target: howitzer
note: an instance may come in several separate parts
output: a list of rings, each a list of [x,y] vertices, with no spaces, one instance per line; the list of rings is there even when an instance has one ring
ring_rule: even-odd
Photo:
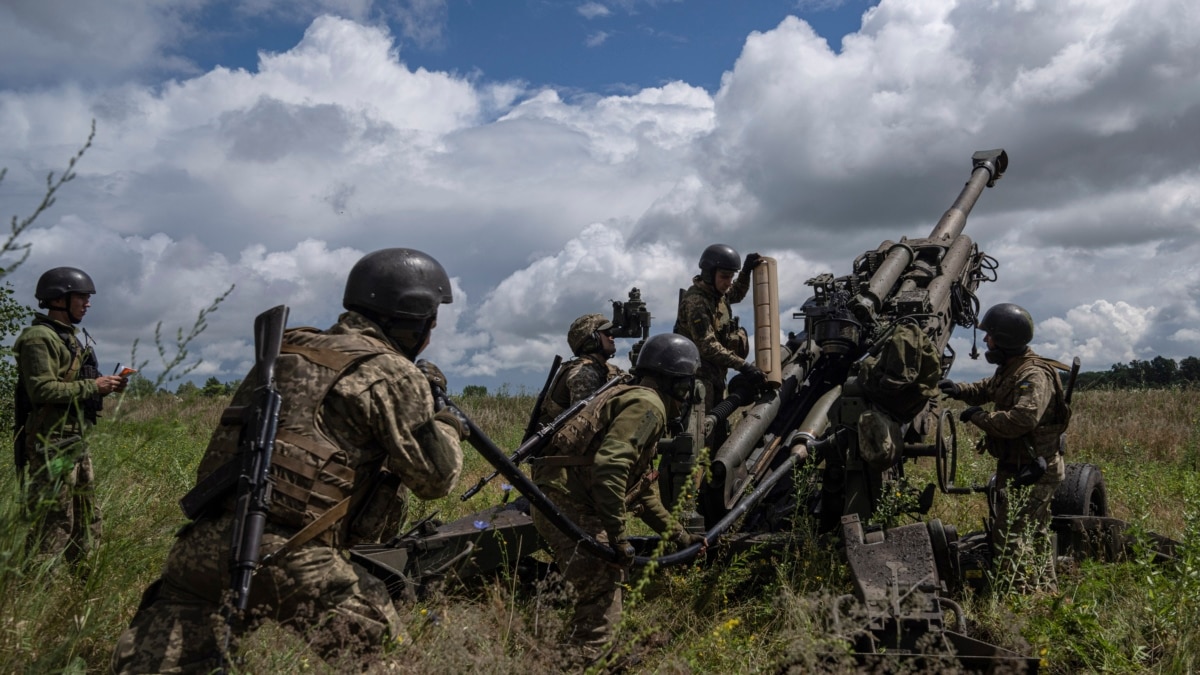
[[[557,416],[553,421],[528,435],[521,445],[507,459],[507,463],[517,466],[540,453],[553,435],[598,395],[611,388],[628,380],[627,375],[620,375],[611,379],[585,398],[581,399]],[[482,478],[471,488],[462,494],[461,500],[466,501],[475,495],[500,474],[501,470],[497,468],[494,472]],[[469,419],[458,407],[454,406],[463,419]],[[443,395],[442,399],[445,404],[450,405],[449,399]]]

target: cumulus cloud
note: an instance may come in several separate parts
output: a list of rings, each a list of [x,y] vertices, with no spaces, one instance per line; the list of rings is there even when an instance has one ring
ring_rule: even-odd
[[[610,36],[610,33],[603,31],[598,31],[587,36],[584,43],[589,47],[598,47],[604,44]]]
[[[538,379],[553,353],[565,353],[565,327],[580,313],[603,311],[637,285],[650,305],[656,332],[673,324],[677,290],[688,284],[702,247],[717,241],[779,257],[785,330],[799,330],[789,316],[811,292],[803,282],[818,272],[848,273],[854,257],[888,239],[925,236],[962,187],[974,150],[1004,146],[1012,156],[1008,174],[979,198],[965,232],[1000,263],[999,279],[980,288],[983,306],[1009,300],[1025,305],[1039,322],[1035,347],[1056,358],[1080,355],[1089,369],[1158,354],[1179,358],[1198,352],[1200,273],[1196,264],[1200,197],[1195,159],[1200,131],[1200,13],[1178,0],[1150,0],[1134,5],[1084,0],[1069,5],[882,0],[836,53],[808,24],[794,17],[748,37],[715,94],[679,81],[621,96],[587,95],[410,68],[400,59],[404,40],[362,18],[382,9],[347,3],[341,17],[318,17],[292,49],[262,54],[256,72],[218,68],[150,86],[139,85],[119,63],[96,68],[123,76],[117,84],[75,80],[29,90],[0,89],[0,144],[11,172],[2,186],[7,204],[36,200],[46,170],[62,167],[97,119],[99,139],[32,242],[35,256],[12,281],[26,296],[41,267],[78,263],[114,292],[88,319],[109,345],[151,335],[155,321],[181,326],[233,282],[238,287],[213,318],[202,351],[215,374],[240,378],[252,315],[279,300],[293,305],[293,320],[321,325],[336,317],[345,272],[360,253],[386,246],[413,246],[437,256],[455,278],[456,301],[441,318],[430,356],[457,377],[526,382]],[[171,20],[148,13],[156,38],[133,50],[160,55]],[[955,377],[985,374],[991,368],[962,358]],[[961,355],[970,350],[970,331],[961,331],[950,343]],[[406,4],[435,16],[442,3]]]

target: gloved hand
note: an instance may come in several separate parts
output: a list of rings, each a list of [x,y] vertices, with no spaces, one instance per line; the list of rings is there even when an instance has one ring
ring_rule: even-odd
[[[766,374],[754,364],[746,361],[742,366],[737,369],[739,373],[745,376],[750,384],[757,389],[762,388],[766,383]]]
[[[696,533],[692,533],[682,529],[674,531],[670,536],[669,540],[675,547],[675,551],[680,551],[696,544],[702,544],[706,541],[704,535]]]
[[[1013,485],[1016,487],[1023,487],[1031,485],[1035,483],[1045,474],[1048,469],[1048,465],[1045,458],[1039,456],[1034,461],[1024,465],[1013,479]]]
[[[467,439],[470,435],[469,427],[465,419],[457,409],[451,406],[442,406],[436,413],[432,419],[443,422],[453,427],[457,432],[460,441]]]
[[[977,414],[983,412],[983,408],[979,406],[971,406],[960,412],[959,420],[964,423],[970,422],[972,417]]]
[[[957,399],[960,394],[960,388],[958,384],[948,379],[942,379],[937,384],[938,387],[945,396]]]
[[[633,563],[636,555],[636,551],[630,542],[623,536],[612,541],[611,545],[616,554],[616,564],[622,567],[630,567]]]
[[[742,269],[744,271],[752,270],[763,262],[763,256],[756,252],[747,254]]]
[[[447,390],[448,384],[447,379],[441,370],[434,364],[426,360],[422,359],[415,362],[416,367],[424,374],[432,389],[437,390],[439,387],[443,392]]]

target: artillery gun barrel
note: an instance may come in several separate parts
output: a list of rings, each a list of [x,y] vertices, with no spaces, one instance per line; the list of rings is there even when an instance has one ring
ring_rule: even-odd
[[[984,188],[993,186],[1007,168],[1008,160],[1006,152],[1002,149],[976,152],[972,157],[973,167],[971,176],[955,201],[942,217],[929,235],[929,239],[938,240],[949,240],[960,235],[965,226],[966,219]]]

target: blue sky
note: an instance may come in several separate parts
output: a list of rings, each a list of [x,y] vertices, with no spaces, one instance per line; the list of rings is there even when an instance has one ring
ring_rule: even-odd
[[[441,18],[435,28],[406,30],[406,22],[378,11],[372,19],[386,22],[399,38],[401,60],[413,67],[477,75],[492,80],[522,80],[536,86],[553,86],[569,91],[593,93],[629,92],[679,79],[714,92],[719,87],[721,74],[733,64],[749,32],[772,30],[787,15],[801,16],[837,51],[844,35],[858,30],[863,12],[876,3],[863,0],[800,2],[796,0],[621,2],[572,2],[529,0],[455,0],[428,12]],[[255,69],[259,51],[285,51],[298,43],[308,25],[306,21],[240,14],[222,3],[204,9],[199,22],[203,34],[180,51],[204,71],[218,65]],[[433,17],[422,20],[422,26],[437,21]]]
[[[1008,175],[979,199],[965,232],[1000,263],[998,280],[981,288],[981,303],[1019,302],[1038,320],[1034,348],[1061,361],[1079,355],[1088,370],[1138,358],[1200,356],[1200,40],[1200,13],[1190,0],[981,3],[952,0],[913,0],[715,3],[696,0],[553,3],[434,0],[107,0],[8,0],[0,4],[0,166],[10,169],[0,188],[2,211],[25,215],[37,204],[48,170],[60,171],[96,122],[97,138],[54,206],[28,235],[32,256],[8,281],[27,299],[41,270],[64,264],[86,268],[101,287],[87,320],[104,362],[126,361],[134,339],[145,356],[156,326],[188,328],[210,300],[236,285],[190,353],[203,359],[197,377],[240,378],[251,364],[251,319],[268,306],[286,301],[294,324],[326,326],[337,317],[346,270],[367,251],[405,245],[437,256],[455,280],[455,303],[443,311],[428,356],[448,374],[452,384],[539,386],[573,319],[641,288],[659,332],[673,325],[678,288],[688,286],[702,248],[718,241],[780,260],[782,330],[799,329],[790,316],[810,295],[805,280],[824,272],[846,274],[855,257],[889,239],[925,236],[959,191],[975,150],[1004,147],[1011,157]],[[986,364],[959,359],[954,374],[964,379],[988,373]],[[967,330],[950,342],[959,355],[971,351]]]

